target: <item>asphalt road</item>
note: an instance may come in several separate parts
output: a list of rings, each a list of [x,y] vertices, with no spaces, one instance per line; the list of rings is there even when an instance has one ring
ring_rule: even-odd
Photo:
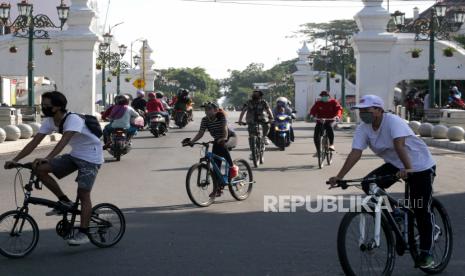
[[[54,231],[59,217],[45,217],[46,208],[32,206],[31,214],[38,223],[41,231],[38,245],[32,254],[23,259],[11,260],[0,256],[0,276],[19,275],[344,275],[338,261],[336,246],[337,229],[344,213],[309,213],[303,207],[292,213],[274,213],[264,212],[264,195],[296,195],[303,196],[361,194],[359,190],[327,190],[325,181],[336,173],[350,150],[351,140],[351,131],[337,131],[336,136],[337,153],[333,164],[321,170],[317,168],[317,160],[311,156],[315,151],[312,143],[313,124],[295,123],[296,142],[283,153],[271,146],[265,156],[265,164],[254,171],[255,184],[251,197],[244,202],[237,202],[227,193],[209,208],[198,208],[191,204],[185,190],[185,178],[188,168],[200,158],[200,148],[181,148],[180,141],[185,138],[195,136],[202,113],[197,113],[195,122],[182,130],[172,129],[166,137],[155,139],[147,132],[142,132],[134,139],[133,150],[117,163],[106,153],[107,163],[102,167],[92,193],[93,203],[108,202],[114,203],[123,210],[127,221],[126,235],[117,246],[107,249],[99,249],[90,244],[77,247],[69,247]],[[434,156],[438,164],[438,176],[434,186],[435,194],[445,205],[451,218],[454,232],[454,250],[452,260],[443,275],[462,275],[465,270],[465,186],[464,179],[465,157],[462,153],[433,149]],[[15,208],[15,196],[13,186],[14,172],[1,169],[0,174],[0,213]],[[375,155],[368,151],[348,177],[361,177],[382,163]],[[413,269],[413,263],[409,255],[397,258],[395,275],[423,275],[421,271]],[[240,127],[236,131],[240,137],[239,147],[232,152],[233,158],[248,158],[247,133],[246,128]],[[59,182],[70,197],[75,197],[76,185],[72,176]],[[33,192],[35,196],[53,197],[47,190]],[[404,190],[400,183],[390,190],[400,195]],[[36,152],[30,159],[45,155],[48,148]],[[4,154],[0,159],[2,163],[13,156]],[[237,114],[231,114],[230,122],[237,121]],[[23,200],[20,193],[17,199]]]

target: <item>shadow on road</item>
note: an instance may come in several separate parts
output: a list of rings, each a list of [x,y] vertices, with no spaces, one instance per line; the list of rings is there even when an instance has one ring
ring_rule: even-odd
[[[261,171],[265,171],[263,172],[270,171],[277,171],[284,172],[288,171],[307,170],[317,170],[318,168],[317,166],[311,165],[301,165],[299,166],[295,166],[281,167],[263,168],[264,167],[255,168],[252,170]]]
[[[164,169],[152,170],[152,172],[162,172],[179,171],[183,171],[187,172],[188,171],[190,167],[182,167],[180,168],[170,168]]]

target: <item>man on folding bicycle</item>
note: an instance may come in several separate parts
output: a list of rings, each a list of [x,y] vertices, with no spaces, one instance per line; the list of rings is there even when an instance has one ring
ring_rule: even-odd
[[[268,134],[270,129],[270,124],[273,120],[273,114],[271,109],[268,103],[263,98],[263,92],[260,90],[254,90],[251,99],[244,105],[241,113],[239,119],[239,124],[243,124],[242,120],[246,112],[246,122],[248,126],[249,137],[255,135],[256,135],[256,125],[259,124],[262,126],[262,131],[261,135],[265,142],[265,146],[269,144]],[[268,115],[268,120],[266,119],[266,115]]]
[[[320,139],[320,135],[323,129],[325,129],[329,139],[329,150],[335,151],[334,142],[334,130],[333,130],[336,120],[341,119],[343,109],[336,99],[330,97],[329,91],[322,91],[320,94],[320,100],[315,103],[309,112],[309,116],[317,118],[316,124],[314,132],[314,143],[316,148],[319,148]],[[317,119],[328,119],[324,122]],[[318,154],[316,152],[315,156]]]
[[[214,139],[214,145],[213,143],[212,153],[225,159],[228,164],[230,169],[229,174],[230,179],[235,178],[238,174],[239,166],[234,165],[228,148],[234,148],[237,143],[236,134],[228,127],[226,114],[223,110],[219,108],[217,104],[212,102],[209,102],[202,105],[205,109],[206,116],[202,118],[199,131],[195,137],[191,139],[185,139],[182,144],[192,145],[203,137],[203,135],[207,129]],[[218,188],[210,194],[210,197],[220,197],[222,193],[222,188]],[[221,161],[216,160],[217,166],[221,169]]]
[[[374,95],[365,95],[355,107],[359,112],[362,122],[357,128],[353,140],[352,149],[343,166],[337,175],[329,179],[329,183],[333,186],[347,174],[360,159],[363,151],[368,147],[377,155],[384,160],[385,164],[371,172],[367,177],[371,177],[375,175],[379,177],[395,174],[399,177],[408,180],[410,188],[410,198],[414,203],[413,208],[417,222],[420,236],[420,256],[415,266],[425,268],[431,267],[434,263],[432,256],[434,216],[431,212],[432,192],[432,186],[435,175],[436,165],[426,144],[418,138],[403,119],[393,114],[385,113],[383,100],[379,97]],[[377,183],[380,188],[385,189],[396,183],[391,181],[385,181]],[[370,183],[362,182],[363,190],[368,193]]]
[[[41,182],[59,199],[58,204],[65,209],[71,209],[74,203],[65,195],[54,178],[50,174],[60,179],[78,170],[76,181],[78,185],[77,195],[81,203],[81,217],[79,233],[75,234],[73,238],[68,240],[68,244],[73,245],[79,245],[89,242],[88,235],[87,237],[90,218],[92,213],[91,190],[94,183],[100,167],[104,160],[103,155],[102,143],[99,139],[86,124],[85,120],[78,114],[68,113],[66,108],[67,104],[67,99],[62,93],[55,91],[42,94],[42,111],[45,117],[39,131],[36,135],[15,158],[5,163],[5,169],[10,169],[18,162],[29,155],[40,143],[46,136],[55,132],[62,126],[63,130],[63,135],[60,141],[50,153],[44,158],[36,159],[33,164],[34,169]],[[59,155],[68,144],[71,148],[70,154]],[[47,216],[60,214],[59,210],[54,209],[46,213]]]

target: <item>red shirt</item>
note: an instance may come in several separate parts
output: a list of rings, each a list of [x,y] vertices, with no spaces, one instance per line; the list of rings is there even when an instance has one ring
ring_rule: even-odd
[[[153,99],[148,102],[146,106],[147,110],[148,113],[155,112],[163,112],[165,111],[164,107],[162,103],[159,99]]]
[[[317,101],[311,109],[310,111],[310,115],[311,115],[318,118],[332,118],[337,117],[341,118],[343,109],[339,103],[339,102],[334,99],[331,99],[327,102]]]

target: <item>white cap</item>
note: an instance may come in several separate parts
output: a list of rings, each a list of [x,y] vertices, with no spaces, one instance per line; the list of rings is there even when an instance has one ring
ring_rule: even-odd
[[[384,111],[384,104],[383,100],[379,97],[375,95],[365,95],[360,99],[359,104],[356,105],[352,108],[356,109],[373,107],[377,107],[383,109]]]

